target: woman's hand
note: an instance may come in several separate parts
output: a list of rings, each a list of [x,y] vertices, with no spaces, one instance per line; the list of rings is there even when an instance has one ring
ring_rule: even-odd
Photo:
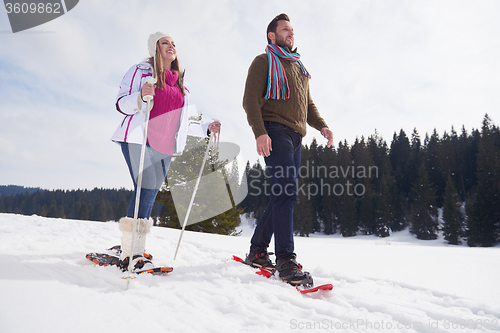
[[[217,121],[213,121],[215,122],[210,123],[208,127],[210,133],[218,134],[220,133],[221,123]]]
[[[141,88],[141,97],[144,102],[144,96],[151,95],[149,96],[154,96],[155,94],[155,85],[149,83],[145,83]]]

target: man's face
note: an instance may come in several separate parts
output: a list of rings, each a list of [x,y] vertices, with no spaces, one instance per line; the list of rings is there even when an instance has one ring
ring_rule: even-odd
[[[293,28],[290,22],[285,20],[281,20],[277,23],[276,33],[270,32],[268,37],[271,39],[272,43],[282,47],[287,47],[292,49],[294,45],[294,35]]]

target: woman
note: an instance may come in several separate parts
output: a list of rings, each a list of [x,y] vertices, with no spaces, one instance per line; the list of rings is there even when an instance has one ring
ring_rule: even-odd
[[[128,268],[130,256],[133,256],[133,269],[147,269],[145,265],[152,266],[151,262],[143,257],[146,237],[152,226],[151,212],[157,194],[166,176],[172,157],[181,154],[185,146],[188,135],[207,135],[212,132],[216,134],[220,133],[220,122],[215,122],[202,124],[190,122],[189,107],[189,92],[184,83],[173,38],[166,33],[157,32],[149,36],[148,43],[149,59],[131,67],[122,80],[116,103],[117,110],[126,115],[111,139],[120,145],[134,184],[134,194],[129,204],[127,216],[119,220],[119,227],[122,232],[120,266],[124,271]],[[139,168],[147,104],[144,97],[148,95],[154,96],[150,113],[141,189],[136,235],[132,250],[132,234]],[[145,81],[152,77],[156,79],[155,85]]]

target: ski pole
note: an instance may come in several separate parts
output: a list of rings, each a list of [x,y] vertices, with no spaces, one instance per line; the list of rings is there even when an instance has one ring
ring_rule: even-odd
[[[133,263],[133,254],[134,250],[137,224],[139,210],[140,198],[142,186],[142,182],[144,165],[147,136],[149,120],[150,110],[151,109],[150,104],[154,97],[151,95],[146,95],[142,98],[145,99],[147,103],[147,108],[146,112],[143,136],[138,177],[136,187],[136,196],[134,214],[134,218],[132,232],[132,241],[131,252],[129,260],[128,274],[122,278],[127,279],[127,290],[128,288],[130,279],[135,278],[132,274]],[[145,83],[156,84],[156,78],[148,78]]]
[[[181,240],[188,220],[190,213],[199,184],[209,152],[211,146],[212,138],[214,138],[214,134],[215,133],[211,132],[208,144],[202,164],[199,173],[191,198],[183,223],[182,228],[176,249],[174,256],[174,260],[175,260],[177,255]]]

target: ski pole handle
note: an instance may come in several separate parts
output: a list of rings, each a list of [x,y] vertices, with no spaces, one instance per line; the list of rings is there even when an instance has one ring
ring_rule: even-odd
[[[146,79],[146,83],[148,83],[152,85],[156,84],[157,80],[155,78],[151,77]],[[143,100],[147,102],[152,100],[154,97],[151,95],[145,95],[144,97],[143,95]]]

